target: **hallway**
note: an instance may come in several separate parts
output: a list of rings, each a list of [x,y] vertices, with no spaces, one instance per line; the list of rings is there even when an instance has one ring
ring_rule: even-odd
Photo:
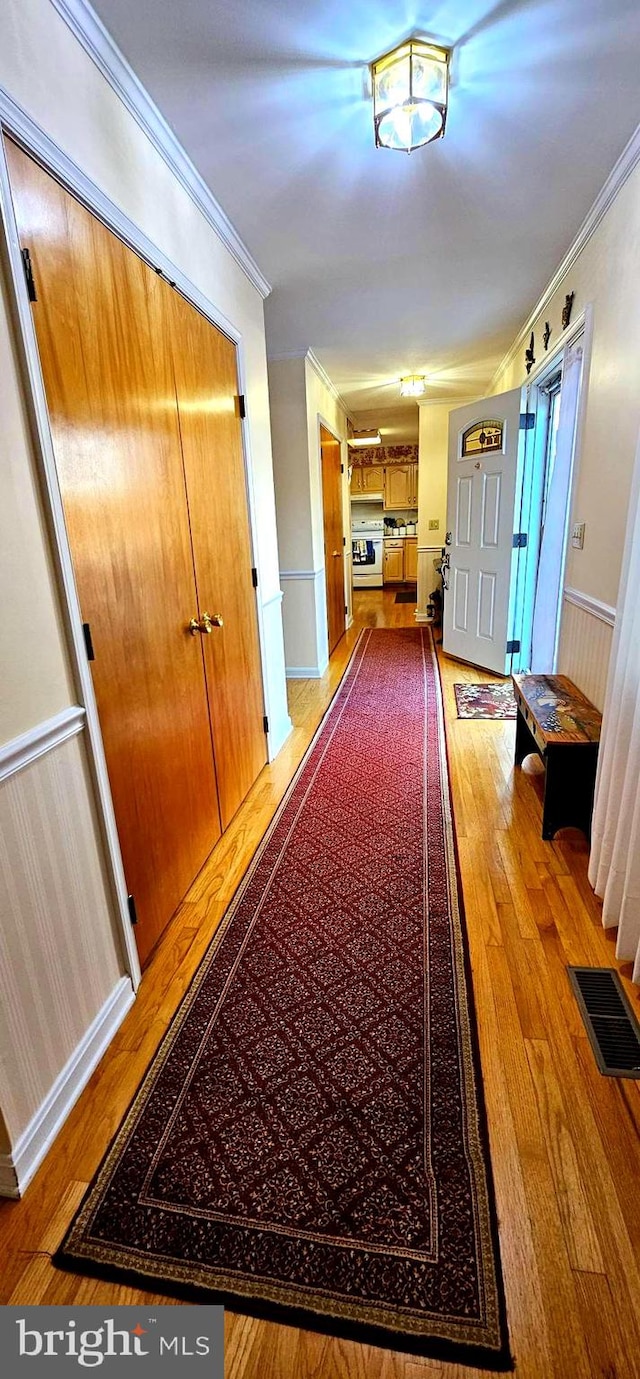
[[[640,1347],[633,1320],[640,1315],[638,1165],[640,1086],[599,1076],[564,971],[567,962],[612,965],[613,945],[600,926],[599,909],[586,880],[587,847],[582,835],[568,833],[553,843],[541,842],[539,789],[536,777],[512,769],[514,722],[458,721],[452,683],[481,675],[446,658],[441,659],[456,826],[478,1017],[512,1345],[518,1379],[587,1379],[605,1375],[632,1379]],[[264,769],[246,801],[204,867],[153,956],[136,1002],[22,1203],[1,1205],[2,1301],[62,1303],[166,1302],[170,1299],[54,1271],[49,1261],[170,1019],[339,681],[361,626],[414,626],[414,606],[395,603],[394,592],[362,591],[354,599],[354,625],[339,644],[322,680],[289,682],[290,707],[296,730],[275,762]],[[227,1315],[226,1379],[328,1379],[345,1375],[370,1379],[471,1378],[481,1372],[413,1358],[231,1314]]]

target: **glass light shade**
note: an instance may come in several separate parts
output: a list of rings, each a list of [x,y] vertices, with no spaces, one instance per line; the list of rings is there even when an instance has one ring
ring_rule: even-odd
[[[425,391],[425,376],[417,375],[402,377],[400,383],[400,390],[401,396],[408,397],[417,397],[422,395]]]
[[[374,122],[376,145],[410,152],[414,148],[430,142],[444,134],[448,94],[448,72],[449,50],[415,39],[388,53],[372,64],[374,103]]]
[[[348,438],[349,447],[370,446],[381,444],[381,436],[379,431],[370,430],[366,431],[354,432],[352,436]]]

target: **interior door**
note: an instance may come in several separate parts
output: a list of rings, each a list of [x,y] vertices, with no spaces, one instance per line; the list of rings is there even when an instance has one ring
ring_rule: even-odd
[[[138,921],[135,935],[144,961],[221,832],[208,714],[201,637],[187,630],[197,606],[170,344],[165,326],[164,285],[156,274],[18,148],[8,143],[7,152],[21,243],[29,250],[38,295],[33,310],[62,499],[83,619],[89,624],[95,654],[92,671],[127,885],[134,897]]]
[[[202,637],[222,822],[225,829],[267,760],[261,664],[255,591],[252,579],[252,556],[234,344],[168,286],[163,284],[173,343],[173,355],[199,610],[206,626],[206,614],[211,618],[211,630]]]
[[[518,529],[522,475],[521,389],[517,389],[456,410],[450,413],[447,515],[447,550],[449,567],[445,574],[443,649],[449,654],[503,675],[510,673],[512,653],[506,648],[514,639],[514,580],[517,558],[514,536]]]
[[[321,448],[325,563],[329,654],[331,654],[345,631],[345,597],[342,495],[341,456],[340,442],[322,425],[320,431]]]

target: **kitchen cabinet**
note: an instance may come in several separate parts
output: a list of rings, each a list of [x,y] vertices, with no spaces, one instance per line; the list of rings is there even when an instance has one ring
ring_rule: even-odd
[[[404,544],[404,580],[410,582],[417,582],[417,566],[418,562],[417,543],[417,538],[406,538]]]
[[[353,466],[350,487],[350,492],[353,497],[360,494],[383,493],[384,471],[382,466],[364,465]]]
[[[417,477],[418,467],[416,463],[405,465],[387,465],[384,470],[384,510],[410,509],[417,507]]]
[[[392,538],[384,540],[383,565],[383,583],[404,582],[404,546],[405,542],[401,539]]]

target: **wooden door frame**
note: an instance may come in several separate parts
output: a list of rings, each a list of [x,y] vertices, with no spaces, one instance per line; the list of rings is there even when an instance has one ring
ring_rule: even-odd
[[[86,730],[85,741],[125,969],[136,991],[141,979],[141,968],[129,912],[127,889],[96,701],[84,638],[82,621],[56,466],[47,403],[13,204],[3,137],[7,134],[31,157],[140,258],[178,289],[180,294],[235,345],[239,393],[246,396],[244,347],[243,336],[201,291],[75,163],[0,86],[0,251],[6,270],[25,400],[27,409],[74,683]],[[241,422],[244,466],[253,564],[257,565],[257,513],[248,421],[246,415]],[[267,712],[269,703],[263,608],[256,591],[256,599],[263,691]]]
[[[347,529],[345,511],[345,475],[348,492],[349,483],[347,449],[347,441],[336,434],[335,424],[330,423],[322,413],[318,412],[316,418],[316,456],[318,489],[321,499],[322,524],[324,529],[324,515],[322,453],[321,431],[323,427],[340,446],[341,463],[343,467],[341,493],[342,524],[344,541],[344,556],[343,560],[344,580],[344,603],[348,611],[345,615],[345,631],[351,626],[353,619],[351,593],[351,581],[349,577],[351,544],[350,523]],[[322,573],[325,604],[325,618],[327,626],[327,648],[328,646],[328,611],[326,597],[326,560],[323,555]]]

